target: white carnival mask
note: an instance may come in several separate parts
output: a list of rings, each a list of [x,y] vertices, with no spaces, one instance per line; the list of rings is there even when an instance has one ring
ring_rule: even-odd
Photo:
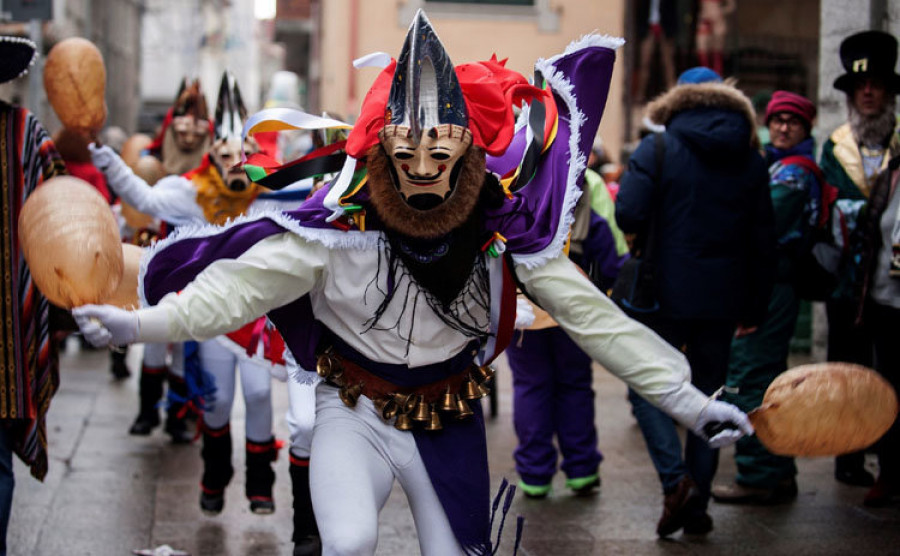
[[[409,126],[397,125],[386,125],[380,133],[379,138],[390,159],[395,171],[396,181],[395,185],[406,202],[415,208],[426,210],[435,206],[446,200],[455,187],[455,168],[472,143],[472,134],[467,128],[452,124],[441,124],[423,132],[421,138],[416,142]]]

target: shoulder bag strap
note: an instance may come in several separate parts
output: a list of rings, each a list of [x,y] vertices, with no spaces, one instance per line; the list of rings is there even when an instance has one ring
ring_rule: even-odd
[[[646,261],[650,260],[654,247],[657,223],[659,216],[657,213],[660,205],[661,192],[657,191],[653,199],[649,221],[644,240],[641,258]],[[654,179],[658,189],[661,185],[663,165],[665,153],[665,140],[662,133],[654,133],[654,140],[655,173]]]
[[[826,181],[823,173],[821,169],[813,160],[801,155],[794,155],[783,158],[780,162],[784,165],[792,165],[792,164],[800,166],[814,174],[819,183],[825,183]]]

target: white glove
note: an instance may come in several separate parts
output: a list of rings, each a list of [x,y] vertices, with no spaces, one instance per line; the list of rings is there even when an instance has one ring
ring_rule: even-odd
[[[712,448],[718,448],[731,445],[745,435],[751,435],[755,432],[746,414],[732,404],[715,400],[711,400],[701,411],[696,422],[692,428],[694,433],[707,441]],[[715,426],[720,424],[721,432],[714,432],[710,438],[704,429],[710,425]]]
[[[95,347],[102,347],[110,345],[119,346],[134,343],[137,339],[139,331],[139,321],[136,311],[127,311],[111,305],[85,305],[72,309],[72,314],[84,337]]]
[[[98,146],[93,142],[88,145],[91,156],[93,165],[102,171],[104,171],[114,160],[118,156],[113,149],[105,145]]]
[[[514,328],[522,330],[529,328],[535,322],[535,314],[532,306],[527,300],[521,297],[517,297],[516,315],[515,319]]]

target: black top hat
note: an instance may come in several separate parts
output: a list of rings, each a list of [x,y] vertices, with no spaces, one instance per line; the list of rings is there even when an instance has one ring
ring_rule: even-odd
[[[28,68],[36,57],[36,45],[31,41],[22,37],[10,36],[0,36],[0,83],[4,83],[20,76],[26,72]]]
[[[900,75],[894,72],[898,54],[898,41],[893,35],[880,31],[872,31],[859,32],[846,38],[841,44],[840,49],[841,61],[846,73],[835,80],[834,87],[850,94],[859,78],[878,78],[884,80],[887,89],[894,93],[900,93]]]

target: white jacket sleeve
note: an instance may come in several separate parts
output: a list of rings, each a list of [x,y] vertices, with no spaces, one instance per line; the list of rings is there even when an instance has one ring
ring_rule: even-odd
[[[196,202],[196,191],[190,180],[178,175],[167,176],[161,179],[152,187],[134,173],[116,153],[108,146],[97,147],[93,143],[89,146],[94,166],[103,172],[109,185],[122,200],[143,213],[179,225],[202,223],[206,220],[202,210]]]
[[[689,428],[695,424],[701,411],[707,403],[707,397],[690,384],[690,369],[685,356],[650,329],[625,315],[611,300],[600,292],[575,266],[564,254],[540,267],[529,269],[522,265],[516,266],[516,274],[527,290],[583,350],[610,372],[619,377],[646,399]]]
[[[292,233],[286,232],[261,241],[236,259],[223,259],[211,264],[180,292],[167,294],[156,306],[138,310],[139,332],[137,342],[183,341],[190,339],[204,340],[233,331],[271,310],[282,306],[309,292],[319,281],[325,269],[327,249],[319,243],[307,241]]]

